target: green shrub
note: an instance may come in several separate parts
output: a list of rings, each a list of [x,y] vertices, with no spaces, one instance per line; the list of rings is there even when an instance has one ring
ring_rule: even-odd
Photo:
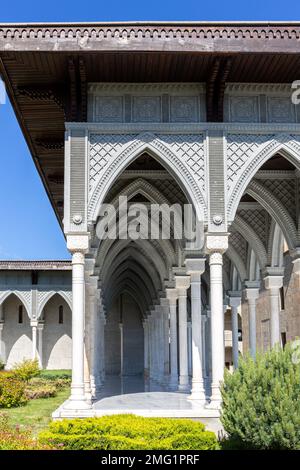
[[[45,445],[40,444],[37,440],[32,438],[30,431],[26,430],[22,430],[17,426],[12,426],[9,421],[8,416],[3,413],[0,416],[0,450],[46,450],[50,447]]]
[[[24,359],[24,360],[20,362],[15,364],[12,369],[13,373],[22,380],[27,381],[28,381],[32,378],[38,376],[40,373],[39,364],[37,359],[32,360],[28,359]]]
[[[41,443],[59,448],[77,450],[85,449],[90,450],[96,449],[117,450],[138,450],[142,449],[149,450],[170,450],[174,449],[197,450],[217,449],[218,445],[215,433],[205,431],[205,427],[202,423],[185,420],[158,418],[145,418],[132,415],[115,415],[98,418],[63,420],[50,423],[48,430],[41,433],[39,437]]]
[[[56,380],[54,381],[61,379],[68,380],[70,383],[72,374],[70,370],[48,370],[44,369],[40,371],[40,377],[46,380]]]
[[[25,383],[13,374],[11,373],[2,372],[0,375],[0,408],[8,408],[20,406],[26,404],[27,400],[25,393]]]
[[[4,370],[5,366],[5,365],[4,361],[0,358],[0,371]]]
[[[53,397],[57,395],[57,390],[55,386],[50,384],[38,384],[40,385],[30,383],[26,386],[25,391],[25,395],[28,400],[42,398],[48,398]]]
[[[238,369],[232,374],[226,373],[222,391],[223,403],[223,410],[221,420],[225,430],[229,437],[228,445],[223,442],[223,448],[235,446],[240,448],[261,449],[300,449],[300,365],[291,359],[295,352],[290,344],[283,350],[276,348],[264,354],[258,354],[255,362],[250,356],[240,360]]]

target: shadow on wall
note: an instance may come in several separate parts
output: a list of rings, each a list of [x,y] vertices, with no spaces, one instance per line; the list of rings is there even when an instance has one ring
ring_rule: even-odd
[[[55,294],[48,301],[43,310],[43,319],[44,323],[43,336],[43,359],[42,364],[44,368],[51,369],[71,369],[72,367],[71,361],[72,357],[72,317],[70,308],[65,301],[59,294]]]

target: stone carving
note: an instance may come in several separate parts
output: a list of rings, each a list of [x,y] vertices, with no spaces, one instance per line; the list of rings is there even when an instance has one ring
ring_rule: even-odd
[[[133,105],[132,118],[133,122],[161,122],[161,100],[160,96],[133,96]]]
[[[264,245],[267,251],[268,241],[268,236],[271,219],[268,213],[263,209],[249,210],[242,209],[238,213],[254,230]]]
[[[243,170],[245,166],[250,159],[257,151],[264,144],[268,141],[275,137],[274,135],[264,134],[228,134],[227,141],[227,171],[228,191],[230,191],[231,183],[235,181]]]
[[[89,187],[91,192],[98,178],[101,173],[105,168],[110,161],[129,143],[133,141],[136,135],[128,134],[91,134],[90,137],[89,168]]]
[[[295,122],[295,108],[291,101],[291,99],[288,95],[288,97],[267,97],[268,121],[271,122],[277,123],[282,122]]]
[[[94,115],[93,117],[95,121],[100,122],[123,122],[123,96],[94,96]]]
[[[258,103],[258,96],[230,96],[229,99],[229,121],[234,122],[259,122]]]
[[[246,184],[259,168],[265,160],[283,148],[288,152],[290,148],[292,156],[300,153],[299,136],[294,136],[287,134],[248,134],[244,135],[240,134],[228,134],[227,143],[227,167],[228,215],[229,221],[233,220],[235,210],[243,191],[246,189]],[[293,158],[299,159],[299,156]]]
[[[199,121],[199,98],[196,96],[170,96],[170,118],[171,122],[195,122]]]
[[[117,168],[123,164],[130,155],[134,155],[140,148],[140,151],[147,151],[147,145],[164,160],[168,166],[176,167],[179,178],[183,178],[186,180],[185,185],[195,194],[195,198],[201,206],[201,210],[206,214],[205,173],[205,158],[203,134],[159,134],[145,133],[138,136],[131,134],[91,134],[90,152],[89,217],[94,209],[104,184],[109,180],[113,181],[113,175],[117,173]]]
[[[238,231],[231,231],[229,238],[229,243],[235,250],[241,258],[245,266],[247,263],[247,242]]]
[[[199,183],[204,194],[205,192],[205,177],[206,171],[203,136],[202,134],[184,134],[180,135],[164,134],[159,134],[158,136],[163,142],[168,144],[173,151],[185,162],[193,174],[195,178]]]
[[[270,190],[276,197],[284,206],[287,211],[288,211],[294,222],[296,222],[296,181],[294,178],[284,179],[281,178],[277,180],[275,179],[264,179],[263,186]]]

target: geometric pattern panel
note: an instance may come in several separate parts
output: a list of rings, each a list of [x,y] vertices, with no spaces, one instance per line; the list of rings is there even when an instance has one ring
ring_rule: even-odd
[[[269,232],[271,220],[271,218],[267,212],[267,211],[263,209],[250,209],[248,210],[244,209],[238,210],[238,214],[249,224],[256,234],[260,239],[267,251],[267,249],[269,236]]]
[[[180,135],[164,134],[158,134],[157,137],[162,141],[170,146],[174,153],[178,155],[182,161],[184,161],[190,170],[194,175],[194,177],[198,182],[204,194],[205,191],[205,173],[206,175],[203,135],[195,134],[184,134]]]
[[[227,186],[228,192],[233,187],[235,182],[239,177],[242,172],[244,167],[248,162],[251,157],[258,149],[262,145],[275,137],[271,134],[227,134]]]
[[[136,136],[135,134],[112,134],[108,135],[96,134],[92,134],[90,135],[89,174],[89,190],[91,190],[97,181],[99,176],[108,164],[121,150],[125,145],[134,140]]]
[[[277,179],[265,179],[260,181],[263,185],[265,187],[272,192],[273,195],[281,202],[292,218],[295,223],[296,221],[296,180],[292,178],[286,179],[282,179],[275,180]]]
[[[114,133],[102,134],[98,132],[90,133],[89,140],[89,217],[96,217],[94,210],[105,185],[108,186],[110,180],[112,181],[117,168],[121,166],[128,155],[134,152],[135,149],[141,148],[141,151],[145,151],[147,143],[156,149],[162,158],[162,165],[165,159],[167,165],[174,165],[179,178],[184,177],[188,185],[187,190],[193,191],[196,199],[200,202],[204,216],[207,209],[206,186],[205,182],[206,176],[206,161],[204,147],[204,136],[201,134],[171,134],[173,133],[155,134],[146,132],[139,134]]]
[[[229,238],[229,243],[236,251],[239,255],[243,261],[245,266],[247,265],[247,253],[248,243],[240,233],[236,231],[232,227]]]
[[[187,203],[187,200],[184,194],[178,185],[174,180],[166,179],[167,180],[157,179],[153,179],[148,180],[150,184],[157,188],[166,198],[172,204],[178,203],[185,204]]]

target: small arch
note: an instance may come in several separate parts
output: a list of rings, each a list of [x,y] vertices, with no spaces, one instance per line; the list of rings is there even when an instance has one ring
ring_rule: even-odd
[[[40,304],[38,308],[37,317],[40,318],[44,309],[46,305],[53,296],[58,295],[66,302],[71,310],[72,312],[72,301],[71,299],[66,292],[62,291],[57,291],[59,292],[53,291],[49,291],[45,297]]]

